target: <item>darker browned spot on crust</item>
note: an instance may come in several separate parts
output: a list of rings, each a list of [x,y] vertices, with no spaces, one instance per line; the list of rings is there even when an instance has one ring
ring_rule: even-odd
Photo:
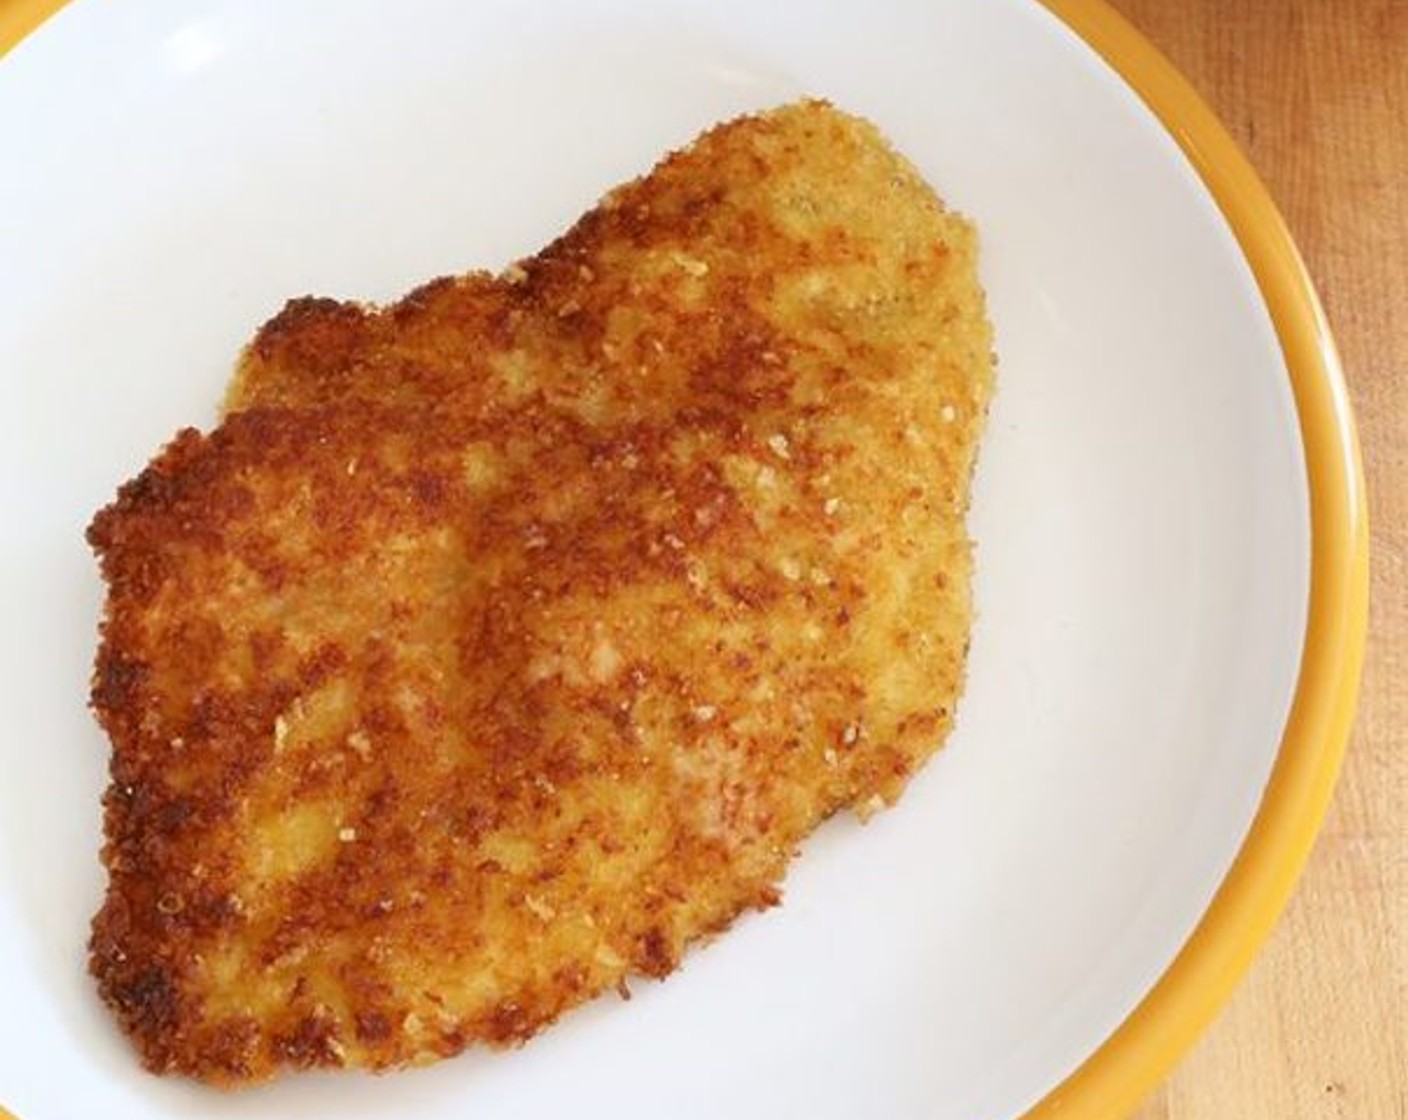
[[[334,1020],[327,1013],[313,1013],[296,1020],[290,1029],[275,1034],[270,1041],[273,1054],[280,1061],[296,1068],[339,1065],[339,1047],[336,1037]]]
[[[356,305],[320,297],[303,297],[288,301],[284,308],[259,331],[252,345],[254,354],[266,361],[277,359],[320,373],[340,367],[354,353],[364,332],[366,312]]]
[[[90,700],[95,708],[117,711],[126,708],[139,693],[147,675],[147,666],[141,662],[125,659],[115,651],[99,659]]]
[[[529,1012],[517,1003],[506,1002],[495,1008],[489,1018],[484,1031],[485,1041],[492,1045],[505,1046],[520,1043],[527,1040],[536,1031]]]
[[[390,1038],[392,1033],[392,1024],[384,1013],[377,1011],[358,1011],[355,1016],[356,1030],[357,1036],[362,1042],[372,1044],[384,1042]]]
[[[158,965],[146,967],[133,975],[117,979],[105,987],[103,994],[131,1024],[145,1032],[160,1033],[175,1025],[179,1020],[179,996],[176,982],[166,969]],[[99,958],[105,961],[111,959],[112,949],[108,948],[108,953]]]
[[[657,978],[663,978],[675,969],[677,962],[677,957],[664,930],[656,927],[648,930],[638,938],[635,964],[639,971],[645,975]]]

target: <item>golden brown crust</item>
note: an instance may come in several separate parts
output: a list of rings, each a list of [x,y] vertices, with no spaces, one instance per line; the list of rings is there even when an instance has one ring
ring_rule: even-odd
[[[103,994],[151,1067],[230,1085],[266,1078],[286,1066],[393,1066],[526,1039],[566,1010],[637,975],[668,975],[688,944],[777,899],[777,884],[799,841],[833,811],[888,803],[946,734],[960,689],[969,618],[966,486],[990,386],[990,339],[975,274],[973,234],[865,124],[813,101],[723,125],[611,196],[544,252],[504,275],[437,280],[384,310],[309,298],[290,303],[246,349],[218,429],[182,432],[89,528],[110,592],[91,700],[114,745],[106,814],[109,895],[94,924],[91,965]]]

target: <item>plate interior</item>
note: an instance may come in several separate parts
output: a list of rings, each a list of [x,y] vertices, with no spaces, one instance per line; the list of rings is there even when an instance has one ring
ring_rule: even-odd
[[[750,5],[742,0],[556,3],[336,0],[77,0],[0,64],[0,365],[9,403],[0,414],[5,779],[0,798],[0,1099],[26,1120],[58,1120],[101,1105],[105,1117],[498,1116],[871,1116],[1003,1120],[1018,1116],[1096,1048],[1161,974],[1207,905],[1247,829],[1277,750],[1301,651],[1309,568],[1305,468],[1284,364],[1253,279],[1217,209],[1175,145],[1128,89],[1054,18],[1029,0]],[[96,856],[107,747],[84,707],[102,590],[81,534],[91,514],[181,425],[208,426],[238,346],[289,296],[306,293],[384,301],[433,276],[504,264],[553,238],[612,184],[637,174],[710,123],[808,93],[876,120],[949,201],[979,222],[1000,369],[970,525],[979,547],[977,628],[958,730],[896,808],[865,825],[837,819],[807,843],[786,884],[786,904],[691,955],[675,978],[578,1012],[520,1052],[464,1058],[393,1077],[314,1075],[227,1097],[141,1074],[82,971],[87,924],[103,890]]]

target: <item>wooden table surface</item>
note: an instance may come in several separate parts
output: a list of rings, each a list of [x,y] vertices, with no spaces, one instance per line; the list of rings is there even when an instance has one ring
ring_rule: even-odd
[[[1408,0],[1112,0],[1175,64],[1210,103],[1266,181],[1306,259],[1337,338],[1357,418],[1368,478],[1373,546],[1370,642],[1357,724],[1336,798],[1304,878],[1270,942],[1218,1021],[1167,1082],[1149,1098],[1134,1120],[1408,1120],[1408,569]]]

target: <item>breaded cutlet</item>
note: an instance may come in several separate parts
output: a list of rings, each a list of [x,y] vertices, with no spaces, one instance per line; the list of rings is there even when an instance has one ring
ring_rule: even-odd
[[[300,298],[260,330],[243,355],[219,427],[180,432],[90,525],[109,590],[91,701],[113,744],[103,857],[111,882],[92,931],[90,969],[147,1067],[232,1087],[305,1066],[388,1068],[525,1040],[568,1010],[637,976],[665,977],[690,945],[777,901],[784,870],[803,839],[830,814],[891,804],[948,733],[961,691],[970,626],[969,478],[991,387],[991,337],[976,272],[975,233],[866,122],[811,100],[722,124],[608,197],[547,249],[503,272],[434,281],[387,308]]]

